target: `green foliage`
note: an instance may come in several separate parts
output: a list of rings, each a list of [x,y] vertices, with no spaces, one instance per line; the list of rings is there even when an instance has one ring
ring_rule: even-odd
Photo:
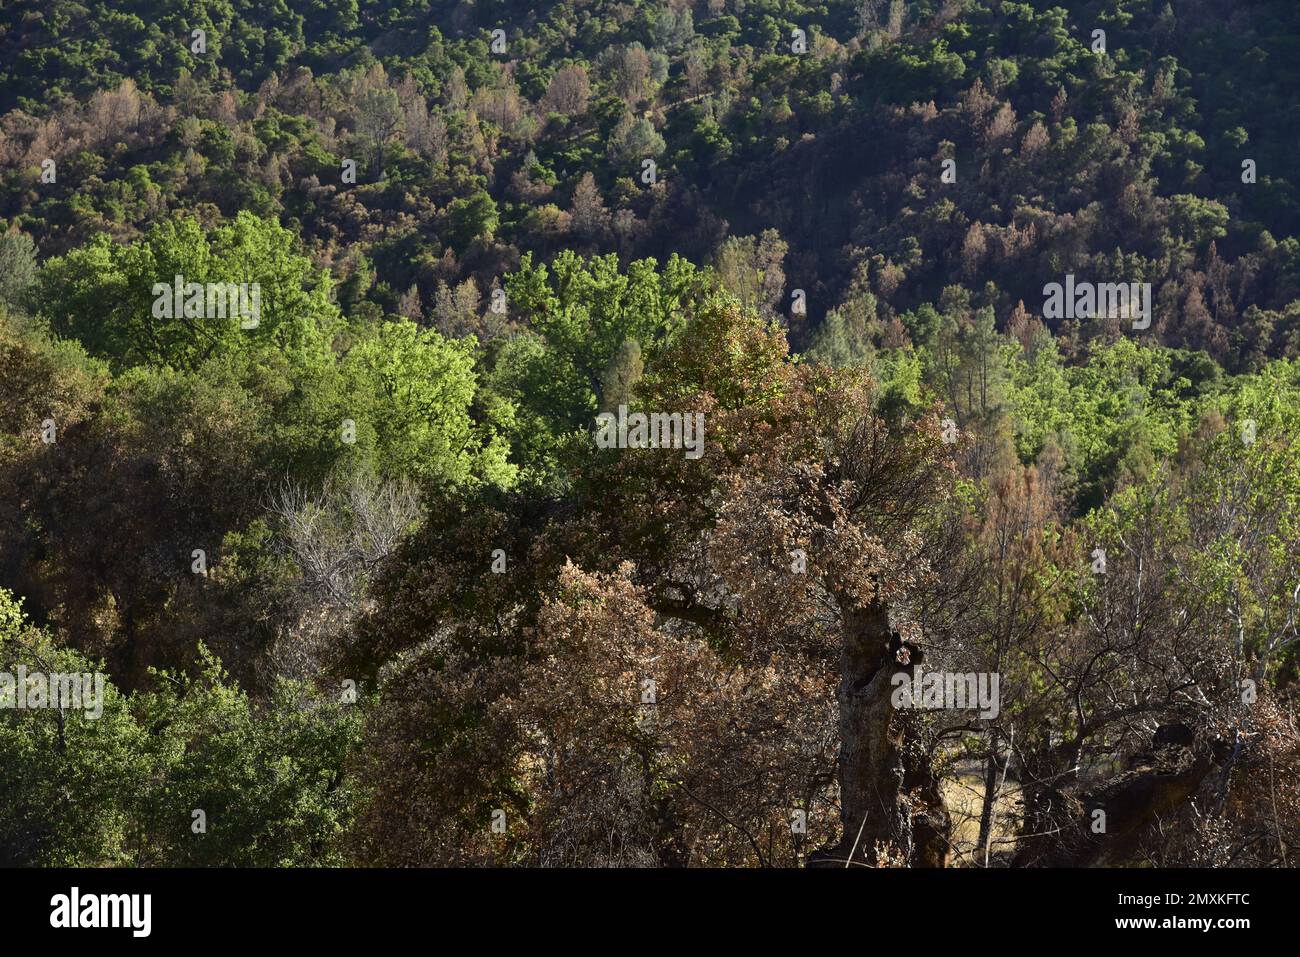
[[[109,680],[102,683],[103,697],[85,696],[82,709],[6,708],[0,711],[0,746],[7,757],[0,765],[0,850],[4,864],[52,866],[193,865],[296,866],[340,863],[340,838],[356,810],[353,790],[343,777],[343,760],[359,739],[361,706],[321,700],[302,685],[282,683],[264,706],[258,706],[227,679],[217,662],[205,653],[197,678],[161,673],[156,692],[123,696]],[[53,643],[47,635],[27,624],[13,596],[0,589],[0,671],[13,676],[23,666],[29,675],[104,675],[100,665]],[[198,832],[194,810],[204,810],[206,831]]]
[[[357,426],[358,452],[372,456],[382,474],[415,476],[443,483],[458,484],[473,480],[509,486],[517,471],[506,459],[508,450],[501,429],[511,423],[500,418],[509,408],[497,409],[481,426],[470,417],[475,397],[474,340],[448,341],[433,330],[423,330],[406,320],[381,324],[378,329],[352,346],[341,366],[345,404]]]
[[[27,292],[35,282],[37,273],[37,260],[35,244],[30,236],[21,232],[10,232],[0,237],[0,301],[11,308],[20,307],[24,304]]]
[[[527,256],[505,282],[512,313],[527,325],[532,334],[515,340],[501,349],[490,377],[491,390],[518,405],[520,418],[515,446],[524,467],[544,473],[554,464],[545,448],[553,452],[560,435],[590,428],[598,411],[610,405],[605,386],[629,379],[627,375],[610,376],[610,365],[629,342],[652,363],[655,351],[679,331],[705,288],[705,279],[688,261],[672,255],[661,270],[653,259],[632,262],[624,273],[613,255],[586,260],[565,251],[546,268]]]
[[[107,358],[119,368],[142,364],[168,365],[189,371],[218,353],[280,351],[305,364],[322,361],[340,321],[337,309],[330,301],[330,281],[297,251],[296,235],[277,224],[244,213],[207,235],[195,219],[183,219],[158,225],[142,241],[125,246],[100,233],[84,247],[44,263],[34,305],[56,334],[77,338],[93,354]],[[185,288],[192,284],[257,284],[261,294],[256,327],[250,328],[253,309],[237,313],[234,301],[209,298],[205,289],[190,309],[188,289],[181,291],[187,302],[178,315],[174,307],[176,276]]]
[[[1049,439],[1066,451],[1067,463],[1079,482],[1080,507],[1095,506],[1118,481],[1144,478],[1157,460],[1166,458],[1176,450],[1179,440],[1199,418],[1203,405],[1194,383],[1179,373],[1177,352],[1140,346],[1131,339],[1123,339],[1094,352],[1086,365],[1062,368],[1055,348],[1041,349],[1029,360],[1017,355],[1011,362],[1012,384],[1010,402],[1014,411],[1017,444],[1022,458],[1035,459]]]
[[[327,0],[53,0],[5,7],[0,23],[0,666],[108,672],[102,717],[0,709],[0,865],[336,865],[362,797],[354,771],[363,709],[302,678],[385,629],[369,616],[380,564],[407,629],[393,643],[439,659],[465,637],[427,610],[471,601],[441,563],[451,554],[478,575],[498,546],[523,563],[527,536],[509,521],[544,523],[619,479],[618,469],[585,474],[597,412],[710,396],[711,414],[763,410],[712,442],[762,458],[791,382],[875,381],[852,395],[896,429],[950,415],[964,434],[952,457],[961,504],[983,522],[996,495],[1027,496],[1025,527],[1051,527],[1044,553],[1083,538],[1117,547],[1144,534],[1179,560],[1183,601],[1216,601],[1269,680],[1290,680],[1300,514],[1300,188],[1294,167],[1300,5],[1269,0],[1235,6],[1229,22],[1212,5],[995,3],[565,2],[539,5]],[[394,509],[390,554],[363,555],[341,530],[376,519],[355,499],[294,541],[276,497],[291,489],[299,504],[362,475]],[[1142,330],[1115,316],[1041,320],[1044,285],[1065,277],[1152,285],[1153,325]],[[544,597],[504,575],[472,611],[482,647],[455,647],[474,666],[522,640],[510,616]],[[401,701],[401,708],[443,708],[429,754],[473,753],[482,702]],[[255,325],[230,310],[172,308],[174,281],[259,289]],[[686,519],[646,498],[646,552],[667,563],[668,531],[691,543],[714,517]],[[1074,615],[1106,585],[1078,571],[1075,592],[1045,598],[1046,617]],[[631,489],[705,489],[692,462],[673,459],[670,474]],[[413,544],[398,550],[418,508],[392,491],[418,488],[436,502]],[[1041,584],[1075,575],[1073,558],[1034,555]],[[484,752],[502,781],[519,774],[494,739]],[[444,543],[451,517],[471,516],[475,535]],[[675,582],[664,608],[702,600]],[[1050,683],[1035,663],[1020,663],[1037,692]],[[211,571],[189,573],[190,550],[202,547]],[[1104,55],[1087,41],[1097,24],[1110,34]],[[473,779],[477,764],[429,770]],[[793,29],[807,31],[808,53],[790,50]],[[807,293],[807,315],[789,310],[795,288]],[[808,366],[785,363],[787,334]],[[639,179],[646,158],[660,171],[654,185]],[[191,50],[192,30],[206,31],[207,53]],[[505,55],[485,39],[505,24]],[[286,647],[311,667],[284,665]],[[610,544],[627,530],[606,519]]]

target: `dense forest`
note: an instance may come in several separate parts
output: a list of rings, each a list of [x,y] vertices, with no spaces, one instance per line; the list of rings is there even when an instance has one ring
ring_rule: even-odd
[[[0,865],[869,867],[1290,866],[1300,842],[1300,19],[1294,0],[311,0],[13,0],[0,14],[0,672],[104,676],[95,709],[25,705],[25,679],[0,680]],[[926,677],[979,676],[980,708],[929,693]],[[698,445],[632,437],[637,416]]]

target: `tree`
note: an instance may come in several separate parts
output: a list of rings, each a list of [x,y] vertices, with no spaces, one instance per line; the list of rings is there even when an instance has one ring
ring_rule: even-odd
[[[738,298],[745,307],[759,312],[766,317],[774,317],[778,312],[785,289],[785,277],[783,263],[788,247],[775,229],[767,229],[758,237],[729,237],[718,250],[714,266],[722,286]]]
[[[659,156],[665,150],[665,141],[650,121],[643,117],[634,117],[630,114],[625,114],[615,127],[610,137],[608,151],[611,159],[628,167],[636,166],[636,171],[640,173],[640,164],[643,160]]]
[[[382,782],[361,831],[366,853],[388,862],[557,861],[591,863],[612,833],[619,861],[773,863],[797,861],[803,851],[786,824],[792,808],[807,809],[810,839],[828,844],[820,860],[872,862],[888,846],[913,861],[938,863],[946,831],[936,778],[910,744],[920,719],[889,707],[890,677],[902,667],[892,617],[926,575],[919,561],[925,516],[943,486],[936,421],[894,432],[874,417],[863,377],[788,363],[782,335],[729,305],[714,303],[652,365],[636,391],[643,408],[680,411],[705,408],[710,438],[698,463],[673,450],[588,451],[573,480],[568,504],[541,512],[504,501],[436,505],[377,588],[381,607],[365,621],[343,667],[376,676],[399,656],[406,663],[378,683],[390,707],[376,710],[368,775]],[[492,575],[482,564],[491,547],[530,558],[508,576]],[[493,807],[532,823],[494,839],[482,824]],[[435,761],[412,762],[408,750],[415,741],[440,741]],[[437,621],[447,638],[422,652],[409,644]],[[805,550],[806,571],[791,572],[793,548]],[[611,794],[582,784],[598,780],[621,782]],[[422,694],[411,694],[415,674],[430,676]],[[741,712],[730,688],[750,688]],[[435,814],[411,817],[410,798]],[[838,777],[839,809],[830,796]]]
[[[527,443],[548,446],[546,459],[552,458],[563,434],[591,427],[594,414],[606,405],[602,382],[609,364],[630,339],[636,342],[645,356],[678,333],[704,292],[702,278],[691,264],[676,255],[661,267],[653,260],[636,260],[620,271],[617,255],[609,255],[586,260],[566,250],[554,259],[549,267],[535,264],[528,254],[505,282],[512,313],[537,336],[517,343],[493,372],[493,387],[535,421],[543,431]]]
[[[341,371],[345,384],[345,406],[356,427],[356,446],[363,451],[372,450],[379,474],[392,477],[408,475],[442,483],[481,482],[511,484],[516,470],[506,460],[506,440],[501,431],[508,408],[499,406],[484,424],[477,423],[470,413],[476,394],[472,339],[448,341],[437,332],[403,320],[385,323],[353,347],[343,360]]]
[[[107,358],[118,368],[152,363],[190,370],[212,357],[227,353],[286,352],[305,365],[323,362],[341,317],[330,299],[331,280],[298,250],[298,237],[278,224],[242,211],[234,220],[207,233],[196,219],[184,218],[153,227],[142,241],[123,246],[106,234],[97,235],[84,247],[44,263],[33,304],[56,333],[78,339],[92,354]],[[245,309],[228,293],[231,284],[245,292]],[[180,310],[175,309],[177,276],[182,284]]]
[[[402,536],[413,528],[419,514],[419,495],[411,480],[404,478],[384,483],[366,472],[332,475],[318,492],[302,484],[287,482],[274,493],[269,510],[277,547],[291,558],[295,573],[291,587],[296,623],[269,652],[278,675],[306,680],[318,674],[345,630],[367,606],[366,590],[379,565],[395,550]]]
[[[499,223],[499,213],[496,203],[486,191],[478,190],[469,196],[456,199],[448,206],[447,213],[448,239],[458,249],[466,249],[474,240],[491,241]]]
[[[879,16],[880,10],[883,5],[883,0],[857,0],[856,11],[859,27],[859,35],[864,35],[879,28]]]
[[[12,309],[23,306],[27,292],[35,283],[37,272],[37,258],[35,244],[30,236],[23,232],[11,231],[0,237],[0,301]]]
[[[634,107],[650,94],[651,59],[644,47],[639,42],[634,42],[624,47],[614,55],[615,87],[619,96],[624,100],[629,107]]]
[[[811,342],[804,354],[807,358],[841,368],[869,363],[874,354],[870,325],[862,323],[860,319],[861,313],[855,309],[847,314],[839,310],[831,310],[826,316],[814,334]]]
[[[0,857],[8,866],[165,866],[233,864],[262,867],[337,864],[342,860],[339,836],[350,825],[356,805],[354,788],[343,777],[343,762],[356,744],[361,705],[320,698],[301,683],[282,683],[260,713],[206,652],[197,679],[178,673],[159,676],[157,690],[129,696],[118,691],[96,663],[54,644],[48,635],[28,625],[10,593],[0,590],[0,669],[14,675],[21,664],[33,675],[67,674],[90,677],[90,693],[82,695],[82,708],[6,708],[0,711],[0,741],[7,756],[0,773],[6,800],[0,810]]]
[[[571,208],[571,220],[574,231],[579,237],[588,242],[597,243],[607,236],[610,226],[610,217],[592,174],[588,172],[584,173],[574,191]]]
[[[377,178],[381,171],[384,147],[402,127],[404,115],[397,93],[390,89],[371,88],[365,91],[357,105],[356,116],[356,131],[368,147],[370,175]]]
[[[539,104],[540,109],[545,113],[555,112],[570,118],[579,116],[586,112],[591,92],[587,71],[582,65],[574,64],[563,67],[555,72],[548,84],[546,92]]]
[[[644,370],[639,343],[634,338],[625,341],[610,361],[600,378],[602,411],[616,412],[620,405],[627,405],[632,399],[633,388],[642,375]]]
[[[694,37],[693,15],[689,6],[678,9],[666,6],[655,16],[651,32],[654,42],[657,47],[671,51],[676,51],[688,45]]]

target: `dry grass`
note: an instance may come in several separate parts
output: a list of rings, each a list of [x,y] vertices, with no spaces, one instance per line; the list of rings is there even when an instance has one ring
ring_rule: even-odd
[[[943,795],[953,823],[951,865],[956,866],[984,866],[983,854],[975,858],[984,788],[982,767],[972,761],[958,763],[954,776],[944,781]],[[992,825],[990,863],[995,865],[997,856],[1006,855],[1015,851],[1015,835],[1019,822],[1020,788],[1015,781],[1008,779],[1002,784],[994,809]]]

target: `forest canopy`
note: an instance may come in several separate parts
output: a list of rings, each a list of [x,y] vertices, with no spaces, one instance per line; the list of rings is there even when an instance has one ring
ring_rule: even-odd
[[[1300,605],[1300,188],[1292,152],[1300,132],[1300,7],[1285,0],[561,0],[555,3],[338,0],[47,0],[0,11],[0,670],[102,676],[95,714],[0,702],[0,864],[56,866],[1283,866],[1300,837],[1300,741],[1295,721]],[[897,698],[967,676],[986,708]],[[617,441],[597,441],[599,421],[618,421]],[[698,456],[680,441],[698,421]]]

